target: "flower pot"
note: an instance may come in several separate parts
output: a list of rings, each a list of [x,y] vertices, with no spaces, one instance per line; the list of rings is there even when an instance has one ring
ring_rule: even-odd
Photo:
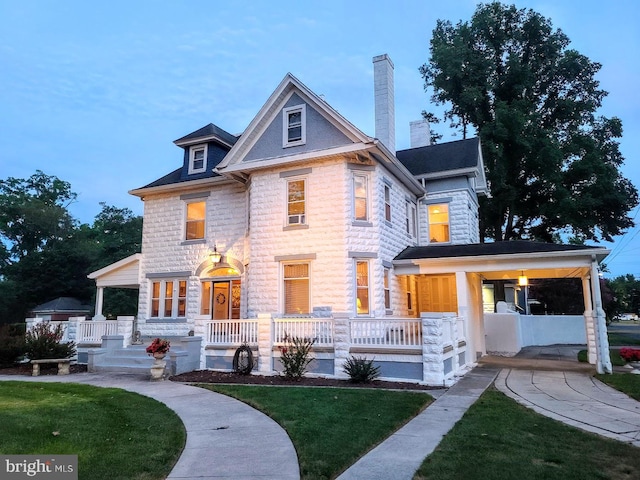
[[[156,352],[154,354],[153,352],[153,357],[157,360],[161,360],[165,358],[166,354],[167,353]]]

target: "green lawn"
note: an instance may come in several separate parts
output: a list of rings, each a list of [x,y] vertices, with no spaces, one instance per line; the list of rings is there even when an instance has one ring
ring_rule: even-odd
[[[619,349],[615,349],[611,348],[610,351],[610,358],[613,366],[623,366],[627,363],[619,354]],[[578,362],[588,363],[588,354],[587,350],[580,350],[578,353]]]
[[[626,334],[621,332],[608,332],[608,340],[610,345],[615,346],[625,346],[640,345],[640,339],[635,338],[631,335]]]
[[[481,396],[429,457],[425,461],[414,478],[418,480],[427,479],[450,480],[543,480],[640,479],[640,456],[637,448],[576,429],[540,415],[508,398],[496,390],[490,389]]]
[[[289,434],[298,454],[302,479],[321,479],[334,478],[370,449],[383,440],[417,414],[433,400],[431,396],[421,393],[349,388],[345,389],[292,387],[235,386],[212,385],[198,385],[237,398],[267,414],[279,423]]]
[[[628,373],[617,373],[613,374],[608,374],[596,375],[596,378],[605,383],[635,399],[636,400],[640,401],[640,375]]]
[[[185,444],[186,436],[182,422],[174,412],[161,403],[147,397],[117,389],[65,383],[42,383],[7,381],[0,383],[0,452],[4,454],[67,454],[78,455],[79,479],[94,480],[108,479],[137,480],[165,479],[179,457]]]

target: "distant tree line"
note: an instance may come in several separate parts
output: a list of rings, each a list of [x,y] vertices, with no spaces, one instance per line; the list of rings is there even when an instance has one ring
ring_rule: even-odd
[[[77,198],[69,183],[39,171],[27,179],[9,178],[0,181],[0,324],[22,321],[29,310],[38,305],[62,296],[74,297],[93,305],[96,291],[95,282],[87,278],[88,274],[127,256],[141,251],[142,217],[134,215],[130,209],[114,207],[100,202],[102,209],[91,225],[81,223],[70,214],[68,208]],[[107,289],[105,293],[104,315],[137,314],[137,290]]]

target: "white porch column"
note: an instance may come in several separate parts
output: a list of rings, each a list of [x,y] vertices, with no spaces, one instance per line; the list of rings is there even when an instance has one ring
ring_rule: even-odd
[[[596,336],[595,333],[595,321],[593,313],[593,307],[591,299],[591,293],[589,281],[589,277],[585,275],[582,279],[583,294],[585,311],[584,312],[585,326],[587,342],[588,362],[593,365],[595,365],[597,361]]]
[[[596,366],[597,373],[612,373],[612,365],[610,360],[609,345],[607,333],[605,313],[602,307],[601,290],[599,280],[599,270],[597,262],[593,257],[591,268],[591,282],[592,298],[594,305],[594,321],[596,342],[596,353],[597,357]]]
[[[338,378],[348,378],[348,376],[343,370],[344,364],[348,358],[351,343],[350,324],[350,318],[348,313],[340,313],[336,312],[333,316],[334,320],[334,330],[333,334],[334,348],[334,376]]]
[[[263,374],[268,374],[273,371],[272,360],[273,354],[272,350],[273,346],[273,341],[272,325],[273,321],[270,314],[262,314],[258,314],[258,371]]]
[[[105,320],[103,313],[103,299],[104,287],[97,287],[96,302],[94,320]]]

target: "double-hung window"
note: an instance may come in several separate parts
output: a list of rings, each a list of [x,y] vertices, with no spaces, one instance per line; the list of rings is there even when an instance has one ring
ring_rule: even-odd
[[[353,201],[354,221],[369,221],[368,191],[368,174],[354,173],[353,178]]]
[[[306,262],[299,263],[283,263],[283,289],[284,313],[290,315],[308,314],[310,311],[310,287],[309,276],[310,264]]]
[[[287,225],[302,225],[306,224],[306,179],[291,179],[287,181]]]
[[[385,215],[385,219],[387,222],[391,222],[391,190],[390,186],[386,185],[384,185],[384,193]]]
[[[439,242],[450,242],[449,213],[449,206],[447,202],[442,204],[438,204],[428,205],[429,236],[430,242],[434,243]]]
[[[203,199],[202,201],[195,201],[186,203],[185,240],[199,240],[205,238],[205,227],[206,207],[206,203]]]
[[[150,318],[182,318],[186,317],[187,282],[183,279],[172,279],[170,280],[163,280],[153,281],[151,287],[151,303]]]
[[[370,312],[370,305],[369,298],[370,300],[369,281],[369,262],[366,260],[356,260],[355,264],[356,270],[356,311],[358,315],[368,315]]]
[[[188,173],[191,174],[201,173],[206,171],[207,159],[207,144],[203,145],[191,146],[189,153],[189,166]]]
[[[383,280],[384,294],[384,301],[386,310],[391,310],[391,302],[390,279],[390,272],[389,268],[384,268]]]
[[[285,108],[283,110],[283,147],[289,147],[298,145],[302,145],[306,143],[306,105],[301,105]]]
[[[413,240],[417,237],[417,211],[416,204],[411,201],[407,200],[406,203],[406,231]]]

